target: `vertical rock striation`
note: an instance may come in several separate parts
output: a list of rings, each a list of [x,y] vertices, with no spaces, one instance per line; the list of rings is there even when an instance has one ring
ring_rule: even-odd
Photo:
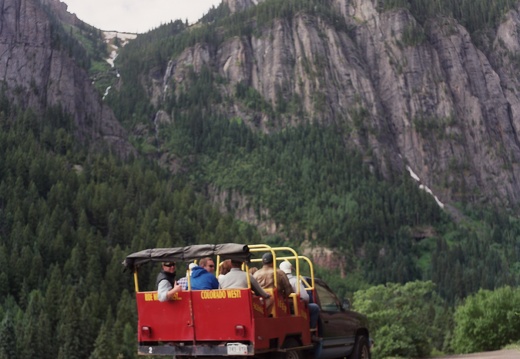
[[[232,96],[238,82],[252,87],[274,107],[282,101],[296,105],[303,113],[285,112],[275,125],[264,115],[261,121],[255,121],[260,115],[236,103],[227,109],[230,116],[238,114],[260,130],[266,132],[308,121],[339,124],[347,129],[345,141],[374,156],[383,170],[397,169],[403,173],[408,165],[442,202],[469,201],[515,205],[520,202],[520,148],[518,134],[520,115],[518,61],[520,17],[517,11],[509,12],[499,27],[489,50],[478,47],[467,30],[453,19],[437,18],[420,25],[406,8],[381,12],[377,0],[331,0],[332,5],[345,23],[298,11],[292,18],[280,18],[256,29],[251,35],[230,37],[220,44],[199,44],[188,49],[171,63],[160,87],[183,80],[188,69],[212,68],[228,81],[222,85],[222,92]],[[255,5],[252,1],[224,0],[235,11]]]
[[[133,151],[126,139],[125,133],[110,108],[102,102],[99,94],[95,91],[85,70],[76,65],[72,58],[53,43],[51,21],[40,0],[1,0],[0,5],[0,80],[4,83],[6,94],[11,100],[24,108],[31,108],[38,112],[52,106],[59,106],[73,116],[76,127],[76,133],[79,140],[97,147],[108,144],[111,150],[125,156]],[[59,1],[54,0],[51,5],[56,6]]]

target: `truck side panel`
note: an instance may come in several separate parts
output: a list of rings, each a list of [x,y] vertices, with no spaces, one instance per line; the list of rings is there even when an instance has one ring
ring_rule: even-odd
[[[222,290],[210,290],[192,291],[192,299],[195,327],[195,336],[197,341],[248,341],[252,342],[254,338],[253,316],[251,303],[252,299],[251,291],[247,289],[224,289]]]
[[[174,300],[166,302],[159,302],[157,292],[138,292],[136,296],[138,315],[138,342],[153,341],[169,341],[173,339],[180,341],[192,341],[194,337],[193,325],[191,316],[189,292],[185,292],[177,293]]]
[[[241,341],[254,341],[254,331],[253,316],[264,316],[265,307],[258,297],[253,298],[250,289],[227,289],[225,290],[207,290],[185,291],[178,293],[172,301],[164,302],[159,302],[157,292],[139,292],[136,297],[138,313],[138,339],[139,343],[150,342]]]
[[[277,291],[273,290],[273,311],[266,313],[266,304],[248,289],[224,289],[222,290],[206,290],[184,291],[177,294],[174,300],[166,302],[159,302],[157,292],[137,292],[139,354],[191,356],[202,355],[229,355],[228,346],[240,343],[248,355],[276,351],[281,348],[288,338],[296,339],[300,346],[311,346],[311,342],[307,307],[299,299],[293,304],[288,300],[279,297]],[[293,311],[297,311],[300,315],[291,315]]]

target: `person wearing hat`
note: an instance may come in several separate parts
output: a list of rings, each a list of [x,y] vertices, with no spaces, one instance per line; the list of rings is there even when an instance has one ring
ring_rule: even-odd
[[[191,272],[192,269],[197,266],[197,264],[193,262],[191,263],[190,263],[188,267],[189,269],[190,270],[186,272],[186,276],[181,278],[178,280],[178,284],[182,287],[183,290],[187,290],[188,288],[188,276],[187,278],[188,272]]]
[[[180,292],[182,290],[181,286],[176,283],[175,279],[176,269],[175,262],[163,262],[161,270],[157,277],[156,281],[158,296],[159,301],[164,302],[173,299],[176,293]]]
[[[274,276],[275,270],[273,266],[273,256],[271,252],[267,252],[262,256],[262,260],[263,266],[259,270],[254,273],[253,277],[255,278],[262,288],[274,288]],[[283,298],[288,298],[291,293],[293,293],[293,290],[285,273],[279,269],[276,269],[276,278],[278,293],[280,293]]]
[[[310,299],[305,287],[302,282],[302,281],[297,279],[292,273],[292,264],[286,260],[280,263],[279,268],[286,274],[290,284],[296,294],[298,282],[300,287],[300,298],[308,304],[310,320],[310,329],[316,329],[319,317],[320,307],[315,303],[310,303],[309,300]]]

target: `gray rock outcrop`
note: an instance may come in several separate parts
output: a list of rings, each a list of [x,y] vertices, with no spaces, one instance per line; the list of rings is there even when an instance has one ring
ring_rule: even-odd
[[[78,140],[96,147],[107,144],[111,150],[125,156],[133,151],[126,138],[125,132],[115,117],[111,109],[102,102],[100,96],[93,87],[86,71],[78,66],[66,51],[57,50],[52,42],[51,21],[39,0],[2,0],[0,6],[0,79],[6,86],[6,94],[11,100],[24,108],[33,108],[37,113],[52,106],[59,106],[73,117]],[[58,6],[59,1],[46,0],[47,5]]]
[[[423,185],[429,188],[443,202],[468,201],[502,203],[513,205],[520,203],[520,111],[518,63],[520,16],[517,11],[510,11],[500,25],[488,51],[477,46],[467,30],[452,18],[437,18],[420,25],[406,8],[381,12],[375,0],[332,1],[344,21],[343,25],[303,12],[296,13],[292,19],[277,19],[248,36],[230,37],[215,49],[209,44],[199,44],[186,50],[169,65],[168,74],[158,86],[163,89],[169,82],[182,83],[188,69],[200,70],[204,66],[214,69],[228,81],[222,88],[223,93],[232,95],[237,82],[252,86],[273,108],[280,100],[295,104],[304,114],[285,113],[275,125],[266,118],[249,125],[265,132],[306,121],[341,124],[350,130],[345,140],[374,157],[384,172],[391,168],[405,172],[407,166],[415,172]],[[259,116],[236,104],[228,109],[230,117],[239,114],[247,122]],[[250,1],[224,0],[236,9],[252,5]]]

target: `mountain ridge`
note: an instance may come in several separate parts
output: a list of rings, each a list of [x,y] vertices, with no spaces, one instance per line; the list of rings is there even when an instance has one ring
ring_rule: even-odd
[[[0,15],[0,50],[3,60],[0,64],[1,79],[4,85],[3,92],[13,103],[25,108],[30,108],[38,112],[50,107],[60,107],[63,111],[72,115],[78,139],[82,142],[99,148],[107,147],[125,157],[134,152],[126,137],[125,131],[115,117],[111,109],[102,102],[98,93],[93,87],[86,71],[76,64],[66,48],[70,42],[60,23],[49,17],[46,6],[50,6],[52,12],[57,10],[57,17],[64,21],[74,23],[78,19],[73,15],[66,15],[66,6],[57,0],[33,1],[6,0],[2,2],[2,11]]]
[[[189,71],[201,72],[204,67],[212,70],[226,81],[218,86],[222,93],[233,101],[231,106],[216,105],[230,118],[239,118],[251,128],[266,134],[307,122],[339,125],[345,129],[345,145],[363,151],[366,162],[388,177],[392,171],[406,173],[408,167],[421,179],[420,184],[430,189],[433,195],[453,213],[457,202],[508,206],[514,208],[517,204],[519,145],[518,135],[520,102],[515,91],[519,81],[514,72],[516,64],[513,54],[520,46],[518,35],[513,29],[520,23],[518,9],[512,9],[504,16],[487,44],[487,53],[475,45],[472,36],[453,18],[426,19],[419,23],[408,8],[398,7],[382,10],[378,2],[357,0],[349,3],[331,0],[313,8],[311,0],[292,12],[294,4],[281,9],[282,16],[266,22],[253,32],[248,29],[241,35],[227,34],[217,43],[202,41],[186,48],[177,56],[140,75],[140,83],[155,109],[145,116],[154,118],[156,130],[175,122],[171,112],[160,107],[188,85]],[[88,83],[87,76],[62,57],[68,63],[54,65],[53,59],[43,67],[51,70],[17,72],[13,66],[6,66],[4,72],[12,95],[14,87],[28,88],[36,86],[35,95],[16,99],[23,104],[37,108],[58,104],[74,115],[79,137],[84,140],[93,137],[112,144],[124,157],[133,152],[124,132],[112,112],[89,86],[82,89],[75,85]],[[224,0],[219,7],[229,7],[230,16],[241,20],[244,13],[251,15],[258,26],[259,20],[255,14],[275,5],[277,1]],[[271,110],[251,110],[236,96],[240,87],[254,92]],[[40,2],[51,7],[61,21],[69,25],[78,21],[76,16],[67,13],[65,4],[57,0]],[[167,166],[180,170],[178,155],[166,151],[162,157]],[[35,40],[57,54],[48,37]],[[45,63],[42,56],[25,54],[13,57],[38,57],[37,62]],[[5,43],[12,41],[6,27],[2,33]],[[22,31],[29,34],[39,31],[29,27]],[[200,24],[184,30],[190,32],[197,31]],[[36,78],[32,73],[43,74],[48,80]],[[116,87],[128,79],[116,79]],[[217,32],[221,32],[225,25],[216,25]],[[10,24],[7,10],[4,23]],[[59,69],[61,74],[53,73],[51,69]],[[91,119],[99,119],[92,127]]]
[[[518,84],[518,76],[512,76],[514,65],[508,58],[520,42],[514,30],[520,22],[517,9],[510,10],[494,35],[489,53],[484,53],[474,42],[468,31],[453,18],[428,19],[423,27],[406,8],[397,8],[381,11],[373,1],[358,0],[353,2],[328,1],[343,18],[347,32],[338,29],[337,19],[328,19],[305,12],[297,12],[292,16],[276,19],[272,24],[256,29],[254,34],[228,36],[218,44],[202,42],[188,48],[166,66],[161,81],[148,85],[151,92],[163,99],[172,95],[162,89],[170,89],[182,83],[190,69],[200,72],[203,67],[211,68],[228,82],[220,88],[227,96],[233,96],[236,85],[242,84],[253,89],[274,108],[283,104],[299,109],[296,113],[285,113],[273,124],[264,112],[254,113],[237,102],[227,110],[229,117],[238,116],[262,132],[307,121],[334,122],[350,127],[351,133],[346,140],[372,156],[385,173],[391,168],[403,173],[408,165],[443,202],[469,202],[516,207],[519,201],[520,149],[518,135],[520,102],[515,89]],[[248,11],[270,3],[266,1],[256,5],[247,2],[235,2]]]
[[[288,0],[242,1],[241,11],[232,12],[224,2],[191,27],[180,19],[139,36],[121,49],[122,37],[109,40],[120,52],[112,67],[105,60],[109,52],[100,31],[81,23],[70,26],[38,0],[2,0],[0,7],[1,73],[0,112],[0,236],[0,311],[3,317],[0,339],[0,357],[59,358],[136,357],[136,309],[132,276],[121,271],[121,260],[136,250],[229,242],[293,247],[313,260],[316,276],[326,280],[341,298],[354,296],[353,306],[378,304],[371,314],[377,343],[392,342],[390,356],[425,356],[458,349],[451,333],[460,333],[456,311],[473,300],[484,294],[500,298],[498,309],[512,306],[504,317],[516,311],[507,294],[520,280],[520,220],[508,191],[515,191],[518,60],[517,28],[518,6],[503,14],[507,0],[459,2],[444,0],[380,0],[376,1]],[[433,15],[421,7],[445,3],[487,9],[487,19]],[[148,267],[140,275],[140,290],[154,290],[157,267]],[[463,216],[456,222],[445,213],[453,205]],[[409,340],[428,323],[421,340]],[[396,304],[389,312],[387,296]],[[188,263],[178,262],[182,274]],[[380,321],[379,313],[393,313]],[[410,325],[409,318],[421,318]]]

